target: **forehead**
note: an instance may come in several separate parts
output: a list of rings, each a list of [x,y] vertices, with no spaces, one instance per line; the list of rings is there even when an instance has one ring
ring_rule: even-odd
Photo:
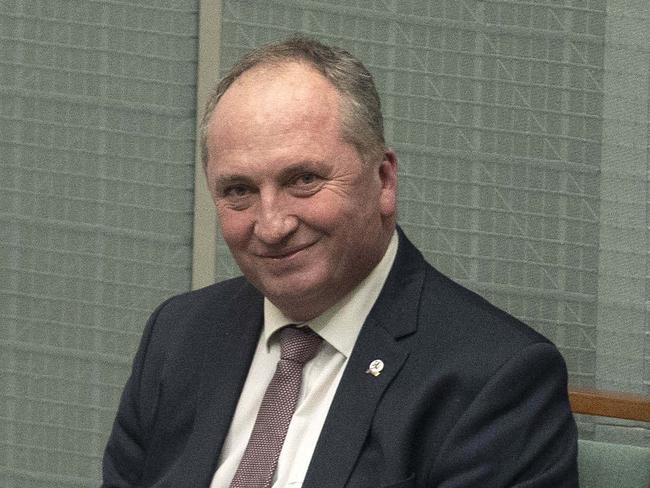
[[[334,146],[342,143],[339,118],[339,94],[332,84],[315,69],[305,64],[291,63],[287,64],[255,68],[242,74],[225,93],[217,105],[209,123],[207,136],[208,156],[208,166],[214,166],[218,160],[220,166],[233,159],[271,159],[275,157],[309,158],[326,146]]]
[[[356,154],[356,150],[342,139],[340,122],[339,94],[333,85],[316,70],[303,64],[292,63],[288,65],[258,68],[245,73],[224,93],[215,110],[209,125],[207,134],[208,158],[207,171],[211,180],[229,175],[267,175],[283,171],[288,167],[317,162],[331,162],[340,159],[349,159],[351,154]]]
[[[216,107],[208,125],[208,134],[216,142],[225,142],[223,138],[237,133],[250,132],[255,129],[271,128],[277,131],[301,126],[318,125],[325,127],[334,123],[338,124],[340,97],[334,86],[320,73],[304,63],[290,62],[256,67],[242,74],[225,92]]]

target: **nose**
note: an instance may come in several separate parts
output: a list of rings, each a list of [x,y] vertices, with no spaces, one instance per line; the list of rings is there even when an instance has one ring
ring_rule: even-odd
[[[260,206],[254,226],[254,234],[259,240],[268,245],[280,244],[298,228],[298,220],[296,216],[290,213],[285,203],[281,202],[276,198],[261,198]]]

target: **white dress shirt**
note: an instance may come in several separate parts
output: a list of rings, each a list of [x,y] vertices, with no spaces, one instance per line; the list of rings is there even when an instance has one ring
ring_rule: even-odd
[[[316,357],[305,365],[300,395],[282,448],[273,480],[272,488],[300,488],[302,484],[323,425],[341,377],[353,348],[362,325],[380,293],[394,261],[397,250],[398,238],[395,231],[383,258],[368,276],[349,294],[321,315],[306,324],[323,338],[323,344]],[[265,298],[264,303],[264,326],[219,459],[218,468],[209,488],[228,488],[246,448],[265,390],[273,375],[280,357],[279,339],[273,332],[293,322]]]

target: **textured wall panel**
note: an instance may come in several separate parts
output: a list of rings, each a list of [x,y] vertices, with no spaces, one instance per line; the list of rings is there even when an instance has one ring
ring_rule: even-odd
[[[0,487],[97,486],[101,454],[144,322],[154,306],[167,296],[190,288],[197,27],[197,2],[192,0],[144,2],[57,0],[0,2],[0,267],[2,278],[0,297]]]

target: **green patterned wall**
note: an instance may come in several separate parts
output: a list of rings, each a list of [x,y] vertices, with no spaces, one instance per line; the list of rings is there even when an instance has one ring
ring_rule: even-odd
[[[0,1],[0,304],[0,487],[97,487],[101,455],[145,320],[155,305],[170,295],[188,289],[190,284],[198,2],[166,0],[132,2],[72,0],[10,1]]]

